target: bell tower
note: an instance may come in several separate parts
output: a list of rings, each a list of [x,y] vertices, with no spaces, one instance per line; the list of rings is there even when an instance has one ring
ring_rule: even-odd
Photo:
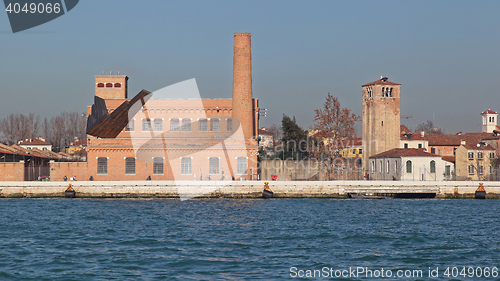
[[[399,147],[400,137],[400,84],[390,82],[386,76],[373,82],[362,85],[362,113],[363,167],[365,173],[369,171],[369,157],[373,155]]]

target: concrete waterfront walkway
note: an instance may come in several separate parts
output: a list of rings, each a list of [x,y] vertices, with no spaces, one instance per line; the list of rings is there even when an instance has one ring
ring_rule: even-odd
[[[63,197],[70,183],[75,190],[77,197],[106,198],[133,197],[155,197],[187,199],[197,197],[248,198],[256,198],[261,197],[265,181],[106,181],[40,182],[0,182],[0,197],[7,198],[38,197]],[[275,197],[292,198],[310,197],[315,198],[346,198],[348,193],[436,193],[437,197],[466,196],[472,196],[479,185],[479,181],[270,181],[269,185]],[[500,196],[500,182],[491,182],[485,181],[484,186],[489,196]]]

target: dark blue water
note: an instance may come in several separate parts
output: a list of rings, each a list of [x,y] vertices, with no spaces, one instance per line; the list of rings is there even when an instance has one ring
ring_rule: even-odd
[[[352,280],[437,280],[428,276],[429,268],[438,270],[439,280],[500,280],[500,277],[478,278],[475,273],[471,276],[444,276],[446,268],[463,267],[500,268],[500,200],[346,200],[308,199],[251,200],[241,199],[173,200],[91,199],[1,199],[0,207],[0,280],[287,280],[291,279],[310,280],[315,278],[305,278],[308,273],[321,279]],[[423,277],[396,278],[397,270],[404,272],[422,269]],[[347,270],[358,267],[373,271],[371,275],[346,276]],[[391,271],[393,276],[389,278],[380,276],[382,269]],[[335,272],[345,275],[335,277]]]

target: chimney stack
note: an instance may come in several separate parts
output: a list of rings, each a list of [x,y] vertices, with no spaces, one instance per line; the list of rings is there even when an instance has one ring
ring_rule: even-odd
[[[252,80],[251,59],[251,33],[234,33],[234,49],[233,72],[233,84],[232,107],[232,116],[238,121],[233,120],[233,124],[237,124],[239,123],[243,131],[244,137],[246,139],[250,139],[254,137],[253,118]]]

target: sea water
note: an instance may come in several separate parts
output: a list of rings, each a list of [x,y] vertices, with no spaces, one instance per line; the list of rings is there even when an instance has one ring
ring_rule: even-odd
[[[494,268],[500,268],[500,200],[405,200],[393,199],[371,200],[301,199],[197,199],[183,201],[172,199],[0,199],[0,280],[299,280],[500,280]]]

